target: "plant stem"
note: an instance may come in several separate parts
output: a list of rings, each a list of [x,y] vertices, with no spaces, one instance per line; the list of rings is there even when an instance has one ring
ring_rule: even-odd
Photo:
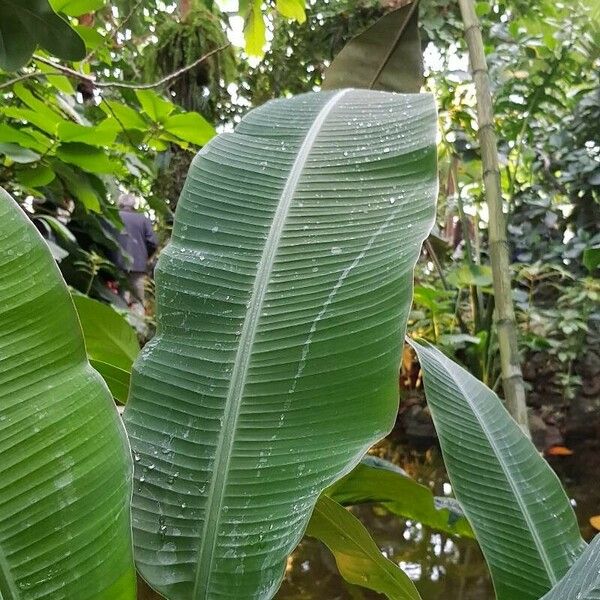
[[[485,193],[489,214],[489,242],[497,318],[497,333],[500,355],[502,382],[507,409],[524,431],[528,432],[528,423],[525,392],[518,350],[516,319],[512,300],[509,256],[506,225],[503,209],[496,138],[493,122],[492,99],[480,23],[476,13],[474,0],[458,0],[464,25],[472,72],[476,90],[478,123]]]

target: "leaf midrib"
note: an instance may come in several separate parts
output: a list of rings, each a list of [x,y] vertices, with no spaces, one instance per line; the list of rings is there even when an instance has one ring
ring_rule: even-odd
[[[508,467],[505,463],[502,455],[494,439],[477,409],[475,405],[470,399],[461,383],[446,366],[443,362],[442,367],[446,373],[448,373],[457,386],[469,405],[486,438],[511,489],[526,523],[552,586],[557,585],[559,578],[555,573],[549,557],[546,552],[545,548],[532,519],[527,509],[527,505],[511,478],[509,472]]]
[[[276,254],[292,201],[303,170],[315,141],[329,114],[338,102],[350,90],[342,90],[334,95],[320,111],[307,133],[300,147],[280,196],[271,227],[258,265],[255,279],[239,341],[238,349],[233,365],[231,379],[226,399],[222,426],[216,450],[207,502],[194,583],[193,598],[197,600],[208,600],[210,589],[210,579],[224,497],[225,483],[227,478],[235,437],[235,433],[254,341]]]

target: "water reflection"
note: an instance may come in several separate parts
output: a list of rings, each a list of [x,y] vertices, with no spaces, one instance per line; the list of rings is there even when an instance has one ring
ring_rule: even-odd
[[[476,541],[441,534],[419,524],[399,518],[379,506],[366,505],[352,509],[369,530],[385,556],[401,566],[413,581],[425,600],[491,600],[495,597],[486,566]],[[277,596],[277,600],[361,600],[379,599],[383,596],[346,583],[337,573],[334,559],[324,546],[313,540],[305,539],[291,558],[286,578]],[[600,513],[600,488],[590,483],[597,481],[600,476],[597,441],[593,440],[574,447],[576,453],[571,457],[552,459],[551,463],[565,484],[575,503],[584,536],[589,539],[593,533],[588,521],[590,516]],[[415,449],[403,444],[386,440],[377,448],[376,453],[402,467],[413,477],[433,490],[435,495],[446,495],[451,491],[438,448]]]

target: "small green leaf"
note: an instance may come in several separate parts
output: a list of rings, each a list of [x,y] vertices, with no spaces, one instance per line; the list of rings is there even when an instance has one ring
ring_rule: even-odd
[[[305,5],[303,0],[276,0],[276,8],[279,13],[286,18],[302,23],[306,22]]]
[[[93,186],[84,174],[59,161],[53,161],[53,167],[68,191],[89,211],[100,213],[101,209],[100,199],[96,191]]]
[[[175,107],[173,103],[161,97],[155,92],[151,90],[136,90],[135,93],[137,98],[141,105],[143,110],[149,118],[158,123],[163,123],[170,114],[174,111]]]
[[[18,144],[19,146],[31,149],[35,151],[43,153],[47,147],[42,144],[29,134],[21,129],[15,128],[5,123],[0,123],[0,142],[8,142]]]
[[[75,142],[69,143],[61,143],[56,151],[56,155],[65,162],[75,165],[88,172],[93,173],[113,173],[119,169],[119,164],[112,160],[103,149],[94,147],[87,144]]]
[[[164,129],[168,132],[180,139],[186,141],[202,146],[206,144],[210,139],[216,135],[214,127],[198,113],[194,112],[189,112],[170,116],[164,123]]]
[[[321,496],[318,500],[307,529],[307,535],[323,542],[333,554],[340,573],[346,581],[373,590],[386,596],[391,600],[421,600],[421,596],[408,576],[395,564],[384,557],[364,526],[347,510],[327,496]]]
[[[585,249],[583,253],[583,265],[587,268],[590,273],[594,271],[600,264],[600,244],[592,247]]]
[[[74,27],[74,28],[84,41],[88,51],[95,50],[105,44],[107,40],[97,29],[90,27],[78,25]]]
[[[24,164],[34,162],[40,159],[40,155],[33,151],[12,143],[0,143],[0,155],[4,155],[12,161],[16,163],[20,163]]]
[[[83,14],[97,11],[105,5],[105,0],[50,0],[51,5],[56,12],[61,12],[67,15],[76,17]]]
[[[57,131],[57,135],[62,142],[80,142],[89,145],[102,147],[103,148],[112,144],[116,137],[116,130],[91,126],[86,126],[70,122],[63,122],[58,125]]]
[[[50,183],[54,180],[56,175],[52,169],[45,165],[40,165],[30,169],[19,171],[16,175],[17,180],[23,185],[33,188],[42,187]]]
[[[117,122],[119,128],[130,129],[137,129],[143,131],[148,130],[148,125],[145,120],[141,117],[138,111],[124,104],[114,101],[105,100],[100,104],[100,108],[110,117],[113,117]]]
[[[487,266],[464,264],[458,268],[452,270],[447,276],[447,282],[458,288],[461,288],[471,286],[486,287],[491,285],[493,280],[491,268]]]

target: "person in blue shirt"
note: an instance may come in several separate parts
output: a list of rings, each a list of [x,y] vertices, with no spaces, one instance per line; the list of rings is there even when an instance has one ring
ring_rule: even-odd
[[[114,258],[115,264],[124,271],[127,276],[131,289],[136,300],[143,306],[145,298],[145,283],[149,260],[158,247],[158,242],[150,220],[145,216],[135,210],[136,197],[132,194],[122,194],[118,200],[119,215],[124,225],[123,229],[118,233],[118,240],[121,250]]]

